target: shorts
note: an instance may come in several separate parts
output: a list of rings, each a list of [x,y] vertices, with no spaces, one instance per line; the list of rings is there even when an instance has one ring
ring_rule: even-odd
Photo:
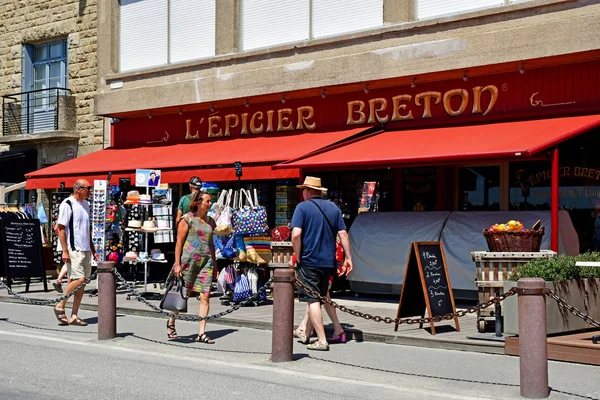
[[[67,277],[72,280],[84,278],[88,279],[91,275],[92,265],[92,255],[91,251],[85,251],[71,250],[69,254],[71,261],[65,264],[67,267]]]
[[[299,265],[297,269],[297,279],[312,290],[318,293],[323,297],[326,297],[329,284],[329,279],[333,274],[334,268],[328,268],[310,267]],[[313,303],[314,302],[324,302],[306,292],[301,286],[298,289],[299,296],[299,300],[303,302]]]

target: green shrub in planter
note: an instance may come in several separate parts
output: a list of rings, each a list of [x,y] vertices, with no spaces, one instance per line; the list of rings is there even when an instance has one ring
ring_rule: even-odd
[[[587,252],[576,256],[571,256],[563,254],[552,258],[548,258],[538,259],[528,263],[520,265],[516,268],[516,272],[510,276],[510,280],[516,281],[521,278],[530,277],[542,278],[547,281],[551,281],[555,282],[583,278],[600,278],[600,267],[584,267],[576,266],[576,261],[589,261],[600,262],[600,252]]]

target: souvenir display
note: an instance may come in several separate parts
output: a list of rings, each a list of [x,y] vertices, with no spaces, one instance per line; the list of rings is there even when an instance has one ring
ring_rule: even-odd
[[[52,255],[53,264],[62,265],[62,253],[57,250],[58,241],[58,237],[55,229],[58,218],[59,212],[59,208],[62,201],[69,197],[72,194],[69,192],[56,192],[52,193],[51,214],[51,233],[52,251],[53,257]]]

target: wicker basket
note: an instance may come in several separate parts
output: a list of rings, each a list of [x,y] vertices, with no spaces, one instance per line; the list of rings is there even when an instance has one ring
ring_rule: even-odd
[[[542,238],[544,234],[544,227],[542,227],[538,230],[510,231],[490,231],[484,229],[483,234],[486,239],[490,252],[536,252],[540,251]]]

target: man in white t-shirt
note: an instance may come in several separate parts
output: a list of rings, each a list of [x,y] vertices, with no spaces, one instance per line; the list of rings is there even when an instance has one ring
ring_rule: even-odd
[[[97,260],[98,256],[92,243],[90,231],[90,211],[87,199],[92,188],[87,180],[81,178],[75,182],[72,195],[62,202],[59,209],[59,216],[57,221],[59,242],[57,247],[58,251],[62,251],[62,259],[67,267],[68,285],[64,294],[69,294],[85,282],[86,278],[90,278],[92,266],[92,257]],[[83,288],[73,295],[73,302],[71,318],[67,319],[65,310],[66,300],[60,301],[54,309],[57,320],[62,324],[84,326],[88,324],[78,317],[78,312],[84,292]]]

